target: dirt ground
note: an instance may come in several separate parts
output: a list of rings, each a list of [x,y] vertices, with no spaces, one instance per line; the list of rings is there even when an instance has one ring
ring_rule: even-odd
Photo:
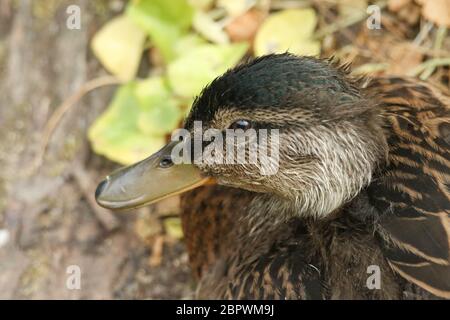
[[[176,198],[158,206],[118,215],[102,209],[95,205],[93,194],[96,185],[115,165],[91,153],[86,138],[86,130],[108,103],[115,87],[109,86],[94,91],[86,96],[58,120],[51,138],[47,141],[45,155],[41,151],[49,124],[49,118],[56,108],[89,80],[106,74],[90,52],[89,41],[93,34],[109,17],[118,13],[123,7],[122,1],[99,1],[77,0],[64,1],[0,0],[0,299],[80,299],[191,298],[193,286],[183,244],[178,240],[165,236],[161,221],[176,214]],[[66,25],[66,9],[71,3],[81,6],[82,30],[67,30]],[[79,266],[81,271],[81,290],[71,290],[66,287],[67,268],[72,265]],[[36,160],[42,154],[42,165],[37,167]]]

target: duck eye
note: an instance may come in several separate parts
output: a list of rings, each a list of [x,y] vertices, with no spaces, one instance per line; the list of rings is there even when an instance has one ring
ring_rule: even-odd
[[[239,129],[246,130],[251,128],[251,123],[250,121],[241,119],[234,122],[229,126],[229,129],[233,129],[234,130]]]
[[[165,156],[167,157],[162,158],[159,164],[160,167],[163,168],[168,168],[172,166],[174,164],[170,156]]]

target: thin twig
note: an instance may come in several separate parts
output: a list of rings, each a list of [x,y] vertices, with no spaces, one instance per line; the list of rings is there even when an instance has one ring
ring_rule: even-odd
[[[440,26],[437,31],[435,37],[435,41],[433,47],[433,51],[440,50],[445,39],[447,32],[447,28],[444,26]],[[424,71],[420,76],[421,81],[422,80],[427,80],[434,72],[436,68],[436,66],[432,65],[425,69]]]
[[[152,247],[152,251],[151,255],[149,259],[149,264],[151,267],[155,267],[160,266],[163,258],[163,254],[164,244],[165,237],[162,235],[157,235],[154,242]]]
[[[450,57],[448,58],[442,58],[430,59],[419,65],[413,69],[409,72],[408,71],[408,76],[412,76],[415,77],[417,76],[426,69],[433,66],[434,67],[449,65],[450,65]]]
[[[448,56],[449,54],[449,52],[445,50],[441,49],[434,49],[431,51],[429,50],[431,49],[422,45],[420,46],[415,46],[416,49],[421,53],[425,55],[427,55],[434,58],[444,58]]]
[[[389,65],[388,63],[368,63],[360,66],[354,69],[352,72],[353,75],[359,75],[370,74],[382,71],[388,69]]]
[[[71,96],[58,106],[49,119],[43,131],[43,139],[42,137],[40,148],[36,157],[31,167],[31,172],[33,172],[39,168],[42,164],[45,153],[53,133],[57,127],[59,123],[63,117],[82,97],[88,93],[93,90],[104,86],[122,84],[120,83],[124,82],[113,76],[104,76],[97,78],[93,79],[85,83]]]
[[[315,38],[320,40],[321,39],[328,35],[351,26],[367,18],[368,14],[365,12],[361,12],[361,13],[346,17],[344,19],[340,19],[334,23],[327,26],[323,28],[316,33]],[[382,11],[387,5],[387,1],[380,1],[375,3]]]
[[[413,44],[417,45],[418,46],[422,44],[423,42],[427,37],[429,33],[433,28],[433,26],[434,26],[432,22],[426,22],[421,28],[415,39],[413,40]]]

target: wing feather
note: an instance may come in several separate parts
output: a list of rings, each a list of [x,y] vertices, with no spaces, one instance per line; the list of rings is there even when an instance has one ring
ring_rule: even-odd
[[[370,87],[380,94],[387,125],[389,151],[387,168],[382,171],[379,178],[369,186],[369,195],[372,203],[380,213],[379,228],[386,256],[391,267],[402,277],[437,296],[450,299],[450,135],[448,134],[450,121],[450,107],[449,98],[426,84],[397,78],[375,80]]]

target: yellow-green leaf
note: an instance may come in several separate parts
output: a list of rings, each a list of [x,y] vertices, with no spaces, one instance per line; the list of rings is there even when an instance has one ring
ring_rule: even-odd
[[[176,129],[181,119],[181,113],[176,101],[172,100],[167,102],[164,107],[156,107],[149,110],[140,114],[138,121],[138,126],[141,131],[147,134],[152,134],[156,135],[167,134],[171,133],[175,129]]]
[[[137,83],[135,93],[138,100],[141,111],[139,115],[137,124],[139,129],[146,134],[155,135],[164,135],[173,131],[178,125],[182,117],[182,113],[180,109],[178,101],[174,98],[161,77],[152,77],[148,79]]]
[[[190,27],[192,22],[194,11],[186,0],[137,0],[130,3],[127,9],[128,16],[147,32],[155,45],[161,52],[166,61],[170,61],[175,57],[174,48],[176,41],[186,33]]]
[[[317,18],[314,10],[309,8],[304,9],[289,9],[278,12],[271,15],[266,19],[260,28],[255,38],[254,51],[257,56],[272,53],[280,53],[288,51],[295,54],[302,55],[318,55],[320,52],[320,42],[316,41],[312,38],[317,22]]]
[[[181,56],[201,45],[207,44],[207,41],[198,35],[194,33],[191,33],[181,38],[174,44],[174,49],[176,57],[177,56]]]
[[[177,217],[173,218],[166,218],[163,223],[165,228],[166,233],[171,237],[177,239],[179,239],[183,238],[183,232],[181,223],[181,219]]]
[[[130,164],[140,160],[162,147],[165,142],[165,135],[175,129],[182,116],[176,101],[171,96],[161,77],[155,77],[144,81],[129,83],[119,88],[107,109],[94,123],[90,129],[88,135],[94,151],[105,156],[114,161],[124,164]]]
[[[91,46],[94,53],[108,71],[115,75],[120,79],[126,81],[133,79],[135,77],[141,57],[146,36],[145,32],[141,29],[124,14],[113,19],[101,28],[95,35],[92,41]]]
[[[183,98],[191,98],[198,94],[207,84],[233,66],[243,57],[248,48],[247,43],[237,43],[233,44],[216,45],[210,44],[203,45],[192,49],[184,55],[171,63],[168,67],[168,78],[172,89],[175,93]]]

